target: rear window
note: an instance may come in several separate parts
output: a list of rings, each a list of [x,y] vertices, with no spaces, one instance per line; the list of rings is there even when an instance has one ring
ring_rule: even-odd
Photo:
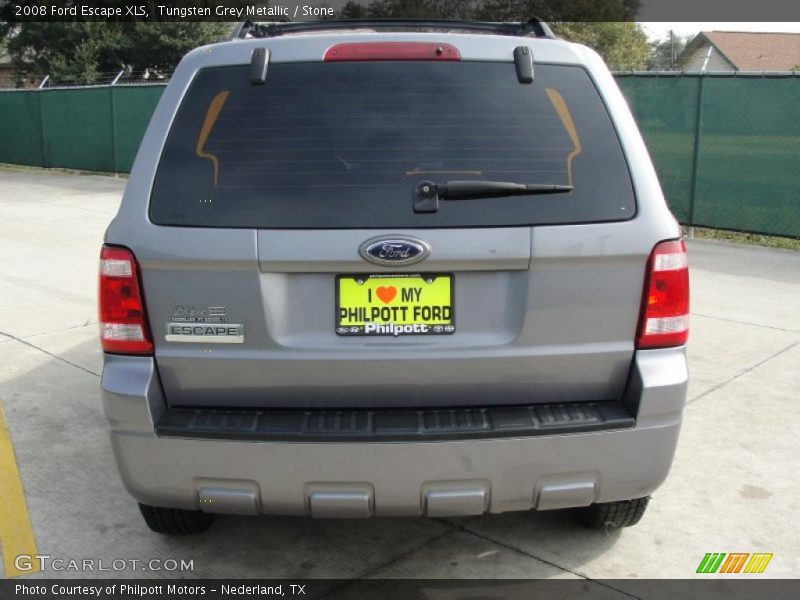
[[[151,197],[150,218],[161,225],[258,228],[404,228],[505,226],[626,220],[635,214],[635,202],[628,169],[612,123],[593,83],[583,68],[536,64],[534,84],[519,84],[513,63],[481,62],[317,62],[270,64],[265,85],[249,84],[250,66],[208,68],[197,73],[176,116],[159,163]],[[439,182],[477,180],[573,185],[571,193],[445,201],[436,213],[414,213],[414,191],[421,181]]]

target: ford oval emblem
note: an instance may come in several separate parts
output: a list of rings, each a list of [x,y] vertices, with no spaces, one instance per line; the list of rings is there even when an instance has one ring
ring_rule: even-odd
[[[421,261],[428,256],[431,250],[430,245],[423,241],[415,238],[396,236],[382,236],[367,240],[359,247],[359,254],[366,260],[377,264],[391,266],[403,266],[413,264]]]

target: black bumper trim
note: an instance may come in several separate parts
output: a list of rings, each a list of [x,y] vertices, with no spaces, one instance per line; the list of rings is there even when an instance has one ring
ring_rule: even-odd
[[[169,408],[162,416],[155,428],[157,436],[168,437],[254,441],[337,442],[433,441],[542,436],[630,428],[635,425],[635,417],[618,401],[509,406],[426,409],[346,409],[342,410],[290,409],[258,409],[236,410]]]

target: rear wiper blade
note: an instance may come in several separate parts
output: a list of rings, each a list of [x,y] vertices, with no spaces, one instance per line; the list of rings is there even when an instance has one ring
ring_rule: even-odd
[[[449,181],[443,184],[421,183],[420,188],[421,192],[425,186],[432,187],[441,199],[459,199],[482,198],[498,196],[565,193],[573,190],[573,186],[569,185],[535,184],[524,184],[512,182],[496,181],[479,181]]]
[[[435,212],[438,208],[438,200],[463,200],[510,196],[550,194],[567,193],[573,191],[573,186],[569,185],[542,184],[534,183],[525,184],[521,183],[498,181],[450,181],[438,184],[432,182],[424,181],[416,186],[414,208],[415,212]]]

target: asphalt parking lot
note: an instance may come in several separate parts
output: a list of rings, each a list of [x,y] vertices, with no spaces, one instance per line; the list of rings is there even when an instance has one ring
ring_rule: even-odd
[[[796,467],[800,446],[800,253],[701,241],[689,241],[693,302],[690,350],[691,385],[682,434],[671,476],[656,493],[643,521],[636,527],[613,533],[585,531],[564,513],[516,513],[457,520],[420,519],[326,520],[278,517],[221,517],[206,535],[182,538],[161,537],[147,530],[134,502],[124,491],[114,465],[98,391],[101,360],[96,331],[96,265],[104,229],[115,213],[126,180],[118,178],[0,169],[0,407],[4,411],[38,552],[63,559],[180,559],[194,561],[192,572],[41,572],[20,575],[23,579],[60,576],[335,578],[690,578],[707,552],[766,552],[774,555],[762,577],[796,577],[800,570],[800,478]],[[14,575],[8,555],[32,550],[24,519],[12,519],[6,503],[0,525],[7,576]],[[9,476],[8,455],[0,473]]]

